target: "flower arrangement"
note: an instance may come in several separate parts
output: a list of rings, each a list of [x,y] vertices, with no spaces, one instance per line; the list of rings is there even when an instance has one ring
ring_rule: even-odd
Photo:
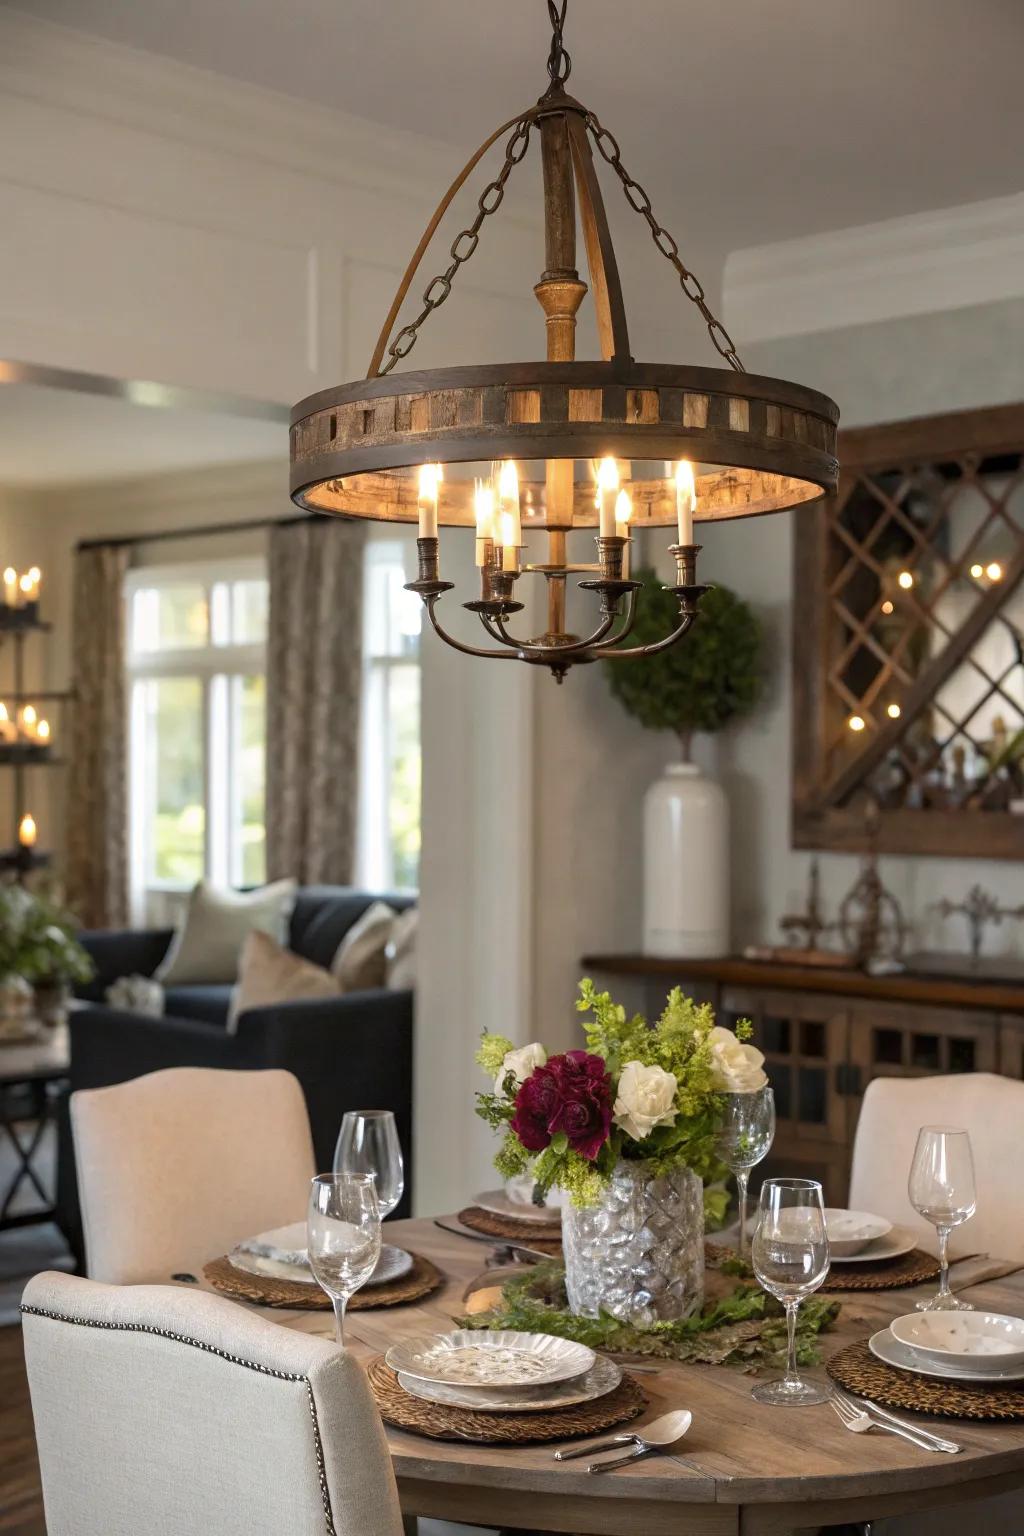
[[[715,1169],[715,1144],[723,1093],[755,1091],[766,1084],[762,1053],[748,1043],[753,1027],[741,1019],[734,1032],[717,1025],[710,1004],[697,1005],[677,987],[670,992],[665,1009],[652,1028],[640,1013],[628,1018],[624,1008],[586,979],[580,983],[577,1010],[592,1016],[583,1023],[586,1048],[549,1056],[540,1042],[516,1048],[503,1036],[485,1032],[476,1060],[494,1082],[493,1091],[478,1094],[477,1113],[504,1136],[494,1164],[504,1179],[520,1175],[530,1167],[542,1194],[556,1185],[566,1190],[576,1206],[596,1204],[619,1159],[645,1161],[665,1171],[684,1165],[703,1178]]]
[[[0,884],[0,977],[19,976],[36,987],[88,982],[94,974],[94,964],[75,936],[76,926],[73,916],[54,896],[44,891],[31,891],[18,884]]]

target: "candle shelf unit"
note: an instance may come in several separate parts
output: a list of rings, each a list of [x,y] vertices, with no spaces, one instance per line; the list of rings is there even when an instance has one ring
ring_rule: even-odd
[[[35,870],[50,865],[51,854],[19,837],[24,817],[38,810],[38,800],[34,804],[32,792],[36,770],[62,768],[66,761],[50,739],[41,741],[26,734],[21,724],[24,711],[29,705],[36,711],[37,721],[57,714],[57,743],[66,740],[71,692],[27,687],[27,649],[35,637],[50,634],[52,625],[40,617],[39,604],[35,601],[16,606],[0,603],[0,700],[7,713],[6,721],[0,718],[0,771],[12,774],[10,801],[11,831],[10,847],[0,849],[0,869],[23,880]]]

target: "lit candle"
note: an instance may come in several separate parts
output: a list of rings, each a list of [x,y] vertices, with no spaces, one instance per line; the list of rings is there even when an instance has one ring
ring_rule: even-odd
[[[438,538],[438,512],[439,486],[443,476],[441,465],[436,463],[420,465],[418,496],[419,518],[419,538]]]
[[[28,602],[32,600],[31,594],[33,585],[32,580],[29,574],[25,573],[19,578],[18,585],[20,595],[23,602]]]
[[[26,704],[20,712],[19,724],[23,734],[31,740],[35,738],[38,719],[37,711],[32,704]]]
[[[51,737],[51,730],[49,722],[45,718],[41,718],[38,723],[35,734],[37,742],[43,745],[49,745]]]
[[[19,588],[18,575],[13,567],[8,567],[3,571],[4,591],[4,600],[8,607],[13,607],[17,605]]]
[[[33,848],[36,842],[37,832],[36,824],[32,815],[26,812],[21,819],[18,830],[19,843],[22,848]]]
[[[40,567],[32,566],[27,573],[29,581],[28,595],[29,601],[38,601],[40,595],[41,575]]]
[[[675,474],[677,519],[678,525],[678,543],[682,546],[693,546],[693,515],[696,504],[695,484],[692,464],[686,459],[678,461]]]
[[[489,554],[489,546],[493,543],[495,536],[495,500],[493,488],[477,479],[474,491],[474,506],[476,522],[476,567],[486,566]]]
[[[0,701],[0,738],[4,741],[8,742],[15,738],[16,734],[16,728],[10,718],[6,704]]]
[[[500,469],[498,490],[500,510],[500,540],[503,550],[502,565],[503,571],[519,571],[519,548],[522,542],[518,476],[515,462],[506,460]]]
[[[598,491],[597,498],[599,513],[599,533],[601,537],[615,537],[615,499],[612,493],[618,491],[620,482],[618,468],[614,457],[607,456],[600,461],[597,478]]]
[[[629,579],[630,557],[629,534],[629,523],[631,519],[633,510],[632,501],[627,491],[623,488],[617,495],[614,509],[616,534],[626,541],[623,547],[622,562],[622,579]]]

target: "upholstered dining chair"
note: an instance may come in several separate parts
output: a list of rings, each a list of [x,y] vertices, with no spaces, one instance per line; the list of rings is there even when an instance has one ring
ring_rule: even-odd
[[[57,1273],[42,1273],[29,1282],[22,1299],[24,1345],[39,1456],[48,1536],[130,1536],[159,1531],[162,1536],[331,1536],[403,1536],[397,1492],[383,1427],[358,1361],[325,1340],[276,1325],[222,1297],[174,1286],[115,1287]]]
[[[1024,1082],[981,1072],[910,1079],[876,1077],[866,1090],[854,1142],[849,1199],[850,1208],[871,1211],[919,1232],[922,1246],[936,1252],[936,1229],[922,1219],[910,1205],[907,1182],[919,1127],[926,1125],[965,1128],[971,1138],[978,1199],[976,1215],[950,1236],[950,1255],[984,1252],[997,1258],[1024,1262],[1024,1178],[1020,1177],[1024,1154]]]
[[[252,1234],[304,1219],[314,1159],[308,1116],[301,1088],[295,1076],[280,1070],[246,1071],[172,1067],[115,1086],[74,1092],[70,1108],[76,1156],[88,1275],[113,1285],[167,1281],[177,1273],[199,1274],[203,1264]]]

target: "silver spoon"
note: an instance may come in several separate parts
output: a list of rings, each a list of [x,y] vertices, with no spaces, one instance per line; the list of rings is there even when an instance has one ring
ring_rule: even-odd
[[[594,1454],[623,1445],[632,1444],[634,1449],[626,1455],[601,1463],[594,1463],[587,1467],[588,1473],[605,1472],[668,1448],[684,1437],[692,1424],[692,1413],[687,1410],[675,1410],[660,1417],[646,1427],[642,1436],[638,1433],[621,1434],[598,1443],[554,1452],[555,1459],[561,1461]]]

